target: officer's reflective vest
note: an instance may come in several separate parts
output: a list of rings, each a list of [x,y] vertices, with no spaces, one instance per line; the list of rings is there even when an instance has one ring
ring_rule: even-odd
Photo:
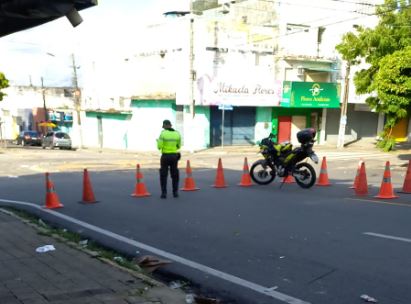
[[[178,131],[165,129],[161,132],[160,136],[157,140],[157,146],[160,151],[164,154],[169,154],[176,153],[179,151],[181,144],[181,137]]]

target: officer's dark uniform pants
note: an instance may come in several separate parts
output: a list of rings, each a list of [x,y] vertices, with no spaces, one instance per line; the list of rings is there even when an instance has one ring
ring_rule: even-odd
[[[170,173],[172,181],[172,185],[173,193],[178,193],[179,177],[178,162],[179,158],[178,154],[162,154],[160,162],[161,167],[160,168],[160,180],[161,190],[163,194],[167,194],[167,184],[168,168],[170,168]]]

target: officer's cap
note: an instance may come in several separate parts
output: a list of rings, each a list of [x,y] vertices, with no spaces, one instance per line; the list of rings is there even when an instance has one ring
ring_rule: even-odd
[[[162,125],[163,128],[167,127],[171,127],[171,123],[170,120],[164,120],[163,123],[163,127]]]

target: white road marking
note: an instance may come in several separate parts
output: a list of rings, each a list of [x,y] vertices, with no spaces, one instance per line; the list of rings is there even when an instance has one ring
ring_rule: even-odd
[[[374,158],[378,159],[379,158],[383,159],[391,157],[393,157],[389,154],[379,153],[355,152],[357,153],[347,152],[333,152],[329,152],[319,153],[319,157],[321,158],[326,155],[327,160],[351,160],[355,159],[359,160],[361,159],[365,160],[369,159]]]
[[[365,202],[378,204],[394,206],[411,207],[411,204],[396,202],[391,202],[380,200],[366,199],[365,197],[364,199],[351,197],[343,198],[346,200],[351,200]]]
[[[265,295],[290,304],[310,304],[310,303],[266,287],[254,283],[207,266],[184,258],[162,250],[128,238],[96,226],[87,223],[57,212],[32,203],[12,200],[0,199],[0,203],[5,203],[9,205],[16,205],[27,206],[33,208],[78,225],[82,227],[93,231],[125,243],[150,252],[192,268],[214,276],[232,283],[252,290]]]
[[[364,232],[363,234],[376,237],[388,239],[400,241],[405,242],[411,243],[411,239],[407,238],[400,237],[388,235],[376,233],[370,232]]]

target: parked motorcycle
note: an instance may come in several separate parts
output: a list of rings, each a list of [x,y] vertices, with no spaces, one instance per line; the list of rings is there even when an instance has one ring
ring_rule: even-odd
[[[294,177],[297,184],[303,188],[310,188],[316,183],[316,173],[313,167],[308,163],[303,161],[308,157],[318,165],[318,157],[313,150],[314,140],[316,132],[313,128],[300,130],[297,134],[298,141],[301,145],[294,149],[291,143],[287,142],[280,144],[274,144],[272,140],[273,136],[272,134],[262,140],[259,145],[260,151],[264,158],[253,163],[250,169],[250,175],[254,182],[261,185],[266,185],[272,182],[277,175],[285,178],[290,175]]]

